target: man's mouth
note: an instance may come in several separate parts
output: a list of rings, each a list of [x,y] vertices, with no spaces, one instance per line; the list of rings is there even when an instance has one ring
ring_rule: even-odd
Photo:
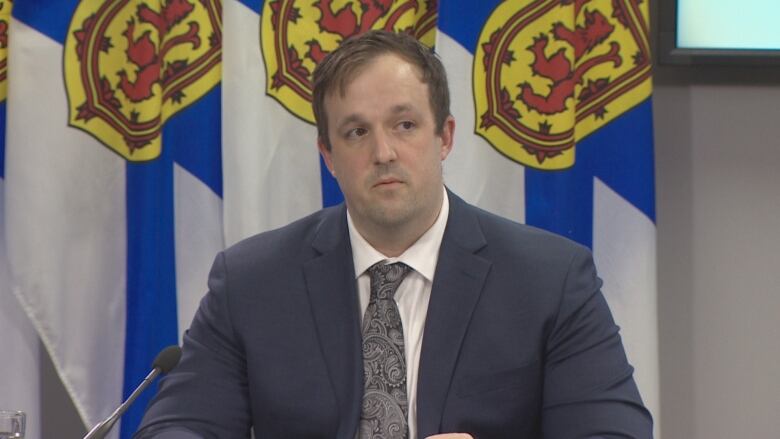
[[[401,180],[394,178],[382,178],[375,183],[374,187],[388,187],[400,184],[402,183]]]

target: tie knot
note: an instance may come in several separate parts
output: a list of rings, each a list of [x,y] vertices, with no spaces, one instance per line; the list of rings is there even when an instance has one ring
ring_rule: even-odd
[[[411,270],[408,265],[401,263],[386,264],[382,261],[371,266],[368,270],[370,277],[370,294],[377,299],[392,299],[399,285]]]

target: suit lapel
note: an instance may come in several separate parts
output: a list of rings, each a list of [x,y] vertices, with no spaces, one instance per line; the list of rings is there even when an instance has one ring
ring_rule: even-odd
[[[442,242],[431,294],[424,331],[419,372],[417,400],[418,438],[424,438],[439,432],[444,405],[462,342],[491,265],[489,261],[478,256],[474,253],[485,245],[485,239],[475,215],[465,203],[453,194],[449,192],[450,210],[447,227]]]
[[[341,206],[327,216],[314,239],[312,245],[319,255],[304,264],[304,272],[313,315],[318,332],[320,344],[339,407],[340,419],[338,438],[353,439],[360,413],[360,403],[363,391],[362,355],[360,349],[361,343],[356,286],[352,257],[346,223],[345,207]]]

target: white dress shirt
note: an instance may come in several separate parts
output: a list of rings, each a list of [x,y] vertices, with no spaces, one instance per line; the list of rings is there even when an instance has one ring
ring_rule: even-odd
[[[350,237],[362,320],[369,302],[370,292],[370,279],[366,270],[376,263],[385,260],[389,263],[402,262],[413,269],[401,283],[395,295],[403,327],[407,373],[407,386],[409,439],[416,439],[417,424],[416,401],[418,372],[423,333],[433,280],[439,254],[439,250],[446,225],[449,211],[447,191],[443,189],[444,193],[441,209],[435,222],[413,245],[396,258],[389,258],[371,246],[356,229],[349,213],[347,213],[348,227]]]

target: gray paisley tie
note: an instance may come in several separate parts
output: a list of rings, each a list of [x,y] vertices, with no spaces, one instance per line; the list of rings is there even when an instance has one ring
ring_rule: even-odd
[[[411,268],[403,263],[387,264],[380,262],[369,268],[370,282],[370,299],[363,321],[362,335],[363,335],[364,393],[358,439],[404,439],[408,437],[407,413],[408,408],[406,380],[407,376],[402,323],[394,296],[397,289]]]

